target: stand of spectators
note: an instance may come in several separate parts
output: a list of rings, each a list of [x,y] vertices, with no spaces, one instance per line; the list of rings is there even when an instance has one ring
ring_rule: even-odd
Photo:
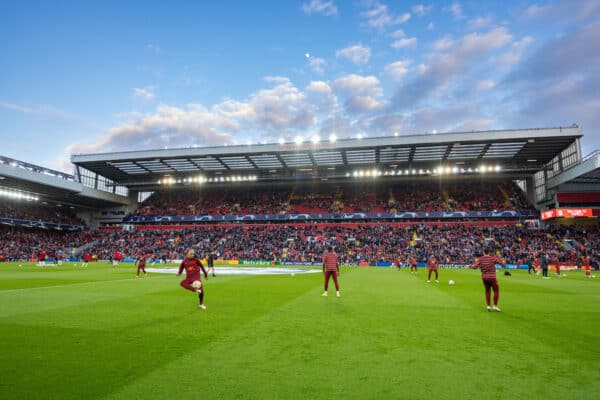
[[[248,187],[241,191],[239,187],[228,189],[219,188],[191,189],[170,189],[154,193],[131,215],[146,216],[221,215],[276,214],[388,212],[478,211],[511,210],[534,210],[533,206],[528,203],[520,189],[511,182],[495,183],[470,182],[437,184],[425,183],[362,184],[354,182],[350,185],[323,185],[273,188],[274,187]]]

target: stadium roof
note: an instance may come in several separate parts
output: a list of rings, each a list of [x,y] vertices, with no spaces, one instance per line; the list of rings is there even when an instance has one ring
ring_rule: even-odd
[[[201,176],[208,178],[231,176],[248,176],[260,181],[296,179],[300,176],[306,178],[331,178],[347,176],[360,168],[399,169],[429,169],[458,166],[466,168],[487,165],[499,166],[506,174],[528,176],[540,170],[556,155],[583,136],[579,125],[566,127],[462,132],[355,139],[342,139],[335,141],[203,147],[72,155],[71,160],[74,164],[126,186],[150,187],[167,178],[172,179]]]
[[[128,204],[130,200],[126,197],[87,187],[76,181],[74,176],[50,169],[20,161],[0,156],[0,189],[27,194],[32,196],[39,197],[41,201],[48,201],[56,204],[78,206],[78,207],[101,208]]]
[[[553,188],[563,184],[578,185],[582,188],[592,188],[600,191],[600,150],[596,150],[596,151],[582,159],[581,162],[573,166],[573,167],[554,177],[549,179],[547,184],[549,188]]]

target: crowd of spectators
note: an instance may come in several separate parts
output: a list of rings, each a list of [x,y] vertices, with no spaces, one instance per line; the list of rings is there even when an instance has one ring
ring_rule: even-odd
[[[221,215],[331,213],[388,212],[476,211],[513,210],[533,210],[533,206],[527,202],[521,190],[511,182],[495,183],[471,183],[432,184],[428,183],[397,183],[390,185],[375,184],[329,185],[320,185],[297,187],[256,187],[245,190],[236,189],[210,189],[198,190],[186,189],[182,190],[174,189],[156,192],[145,201],[132,215],[141,216]]]
[[[85,226],[84,221],[77,217],[74,212],[70,207],[64,206],[60,207],[47,205],[36,203],[25,203],[13,201],[3,201],[0,204],[0,218],[17,219],[30,221],[60,224],[64,224],[81,226]]]
[[[203,256],[211,252],[221,259],[305,262],[319,261],[328,244],[334,246],[344,264],[376,263],[381,261],[404,262],[411,256],[422,262],[430,255],[435,255],[440,263],[457,264],[468,264],[487,247],[493,248],[509,263],[517,263],[527,256],[537,258],[542,251],[561,263],[576,264],[583,253],[597,260],[600,250],[599,231],[574,228],[556,228],[548,230],[534,230],[518,225],[479,226],[471,224],[413,225],[361,223],[357,224],[285,224],[263,225],[204,225],[191,229],[169,230],[165,229],[126,231],[102,230],[83,232],[65,232],[4,226],[0,227],[0,259],[24,260],[35,258],[42,250],[51,257],[58,254],[91,243],[87,252],[101,259],[110,259],[115,252],[120,252],[128,258],[150,253],[161,259],[181,259],[191,247]]]
[[[91,243],[100,232],[91,232],[87,231],[71,232],[59,231],[47,229],[35,229],[16,226],[4,226],[0,225],[0,260],[7,261],[25,261],[38,258],[40,253],[45,252],[48,257],[68,257],[73,248],[78,248],[88,243]]]
[[[542,252],[546,252],[558,261],[565,263],[575,263],[583,253],[595,256],[600,254],[600,242],[597,230],[591,231],[561,228],[546,231],[529,229],[523,226],[491,226],[487,227],[464,224],[451,224],[439,226],[422,224],[406,226],[387,224],[303,224],[299,225],[247,225],[233,226],[213,225],[181,230],[142,230],[130,232],[117,231],[107,232],[91,250],[101,258],[107,258],[117,250],[133,256],[143,253],[155,253],[159,258],[181,259],[189,248],[193,248],[200,254],[215,253],[222,259],[310,262],[319,259],[328,245],[333,245],[344,263],[351,264],[406,260],[411,256],[423,262],[430,254],[436,255],[440,263],[467,264],[482,253],[484,247],[492,247],[509,263],[517,263],[527,255],[535,258]]]

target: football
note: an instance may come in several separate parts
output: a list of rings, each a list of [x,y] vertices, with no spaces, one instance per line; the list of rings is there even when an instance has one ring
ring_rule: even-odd
[[[191,283],[193,284],[191,286],[196,289],[199,289],[201,286],[201,281],[197,280]]]
[[[451,287],[452,286],[455,284],[454,280],[449,280],[448,283]]]

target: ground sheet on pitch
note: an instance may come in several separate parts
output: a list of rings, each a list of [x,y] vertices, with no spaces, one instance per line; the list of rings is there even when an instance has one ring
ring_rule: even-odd
[[[224,267],[218,267],[215,272],[221,275],[271,275],[294,274],[317,273],[323,271],[316,269],[283,268],[269,267],[264,268],[252,267],[230,268]],[[167,274],[175,274],[178,272],[178,268],[167,267],[161,268],[152,267],[145,270],[148,272]]]

